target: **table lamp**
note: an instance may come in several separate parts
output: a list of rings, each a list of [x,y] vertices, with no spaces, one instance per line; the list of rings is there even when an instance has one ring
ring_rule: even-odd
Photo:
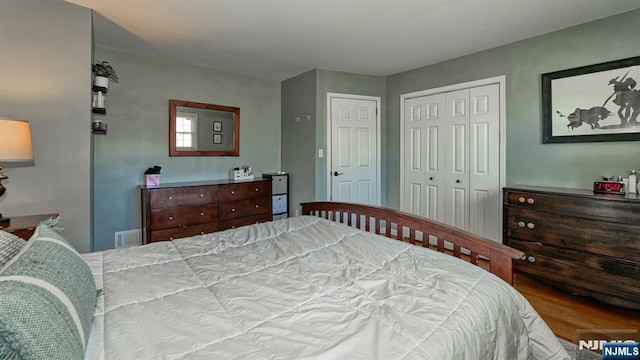
[[[0,118],[0,164],[7,162],[29,162],[34,160],[30,128],[29,122],[21,120],[15,120]],[[0,165],[0,197],[4,194],[6,190],[1,181],[9,178],[1,172],[2,168]],[[4,218],[0,213],[0,225],[6,226],[10,223],[10,218]]]

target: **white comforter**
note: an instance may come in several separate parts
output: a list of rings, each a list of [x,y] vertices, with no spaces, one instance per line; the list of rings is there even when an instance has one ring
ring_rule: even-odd
[[[514,289],[490,273],[452,257],[314,217],[297,217],[289,219],[173,241],[83,255],[94,271],[98,285],[105,293],[100,297],[86,359],[431,359],[435,360],[458,359],[569,359],[554,335],[526,300]]]

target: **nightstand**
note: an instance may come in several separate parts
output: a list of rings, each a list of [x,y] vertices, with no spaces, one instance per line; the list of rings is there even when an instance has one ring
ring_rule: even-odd
[[[13,234],[25,240],[29,240],[33,234],[36,228],[41,222],[53,217],[57,217],[59,215],[55,213],[51,213],[49,214],[42,214],[26,216],[17,216],[11,217],[11,221],[9,225],[4,227],[0,225],[0,230],[8,232]]]

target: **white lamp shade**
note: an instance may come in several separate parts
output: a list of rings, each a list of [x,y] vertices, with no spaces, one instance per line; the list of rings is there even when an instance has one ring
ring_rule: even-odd
[[[28,162],[34,160],[32,142],[29,122],[21,120],[0,119],[0,163],[5,162]]]

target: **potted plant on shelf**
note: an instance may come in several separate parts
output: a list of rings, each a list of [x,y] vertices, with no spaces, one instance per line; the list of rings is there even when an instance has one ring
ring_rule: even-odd
[[[115,71],[111,65],[106,61],[100,61],[93,64],[92,69],[95,76],[94,81],[94,85],[98,87],[108,88],[109,81],[114,81],[112,82],[118,83],[118,77]]]

